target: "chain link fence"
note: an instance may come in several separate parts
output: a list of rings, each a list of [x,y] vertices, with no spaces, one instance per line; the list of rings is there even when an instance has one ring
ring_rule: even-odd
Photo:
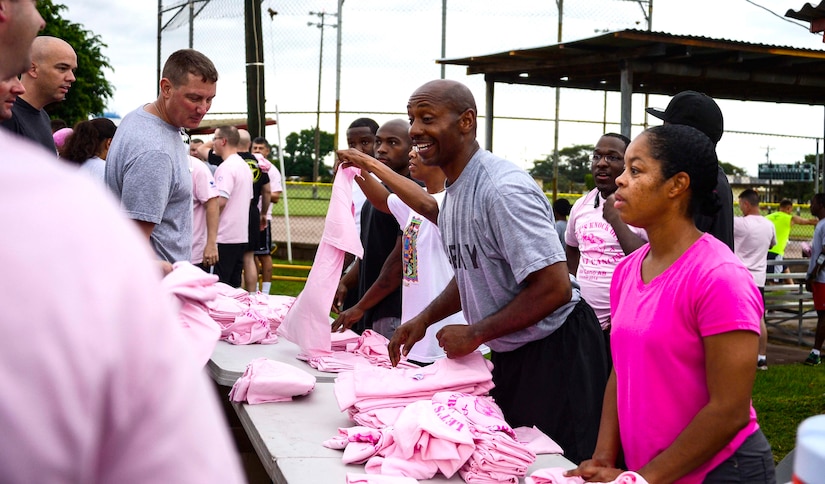
[[[408,95],[425,82],[442,76],[464,82],[475,93],[479,113],[485,113],[483,76],[467,76],[464,67],[438,65],[444,39],[444,57],[457,58],[556,43],[559,29],[558,0],[524,0],[505,2],[490,0],[350,0],[343,2],[339,20],[338,0],[261,0],[264,61],[265,112],[279,124],[267,127],[265,135],[273,145],[283,145],[286,135],[317,126],[328,133],[338,131],[337,148],[344,148],[346,127],[357,118],[367,116],[381,124],[393,118],[405,118]],[[246,116],[244,2],[236,0],[179,0],[161,2],[160,63],[176,49],[192,46],[213,59],[220,74],[217,96],[208,118],[242,118]],[[527,169],[554,151],[555,90],[536,86],[496,84],[495,152]],[[559,148],[579,143],[595,143],[604,132],[619,130],[620,100],[618,93],[562,89],[560,105]],[[595,36],[609,30],[647,29],[647,1],[621,0],[568,0],[563,3],[563,41]],[[290,218],[287,225],[283,201],[274,206],[273,239],[280,244],[287,242],[318,244],[330,186],[287,182],[285,186]],[[645,127],[645,96],[633,96],[634,135]],[[725,133],[732,142],[754,145],[752,133]],[[763,145],[765,137],[781,151],[785,140],[762,134],[759,143]],[[484,146],[485,119],[480,115],[478,133]],[[667,97],[651,97],[651,105],[664,107]],[[326,170],[333,165],[332,153],[321,160]],[[340,74],[338,68],[338,21],[341,37]],[[572,200],[578,194],[562,194]],[[442,15],[447,19],[442,33]]]

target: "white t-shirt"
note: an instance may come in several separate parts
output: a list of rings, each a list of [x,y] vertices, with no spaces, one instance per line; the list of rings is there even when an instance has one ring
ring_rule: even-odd
[[[734,252],[748,269],[758,287],[764,287],[766,282],[767,254],[768,250],[776,244],[776,234],[774,224],[766,218],[760,215],[752,215],[741,217],[734,217]]]
[[[576,277],[580,284],[582,296],[595,312],[603,329],[609,327],[610,309],[610,299],[609,295],[611,279],[616,266],[626,256],[612,226],[603,217],[604,200],[597,189],[593,189],[583,197],[576,201],[571,210],[565,234],[565,242],[567,246],[578,248],[580,256]],[[631,231],[647,241],[647,233],[642,229],[630,226]],[[599,201],[595,208],[597,196]]]
[[[438,226],[411,209],[394,194],[390,194],[387,203],[392,213],[403,228],[402,243],[402,321],[406,322],[418,314],[440,294],[455,275],[446,255]],[[467,324],[461,311],[430,326],[424,338],[413,346],[408,356],[411,360],[426,363],[432,362],[445,356],[435,336],[442,327],[453,324]],[[433,195],[440,207],[444,199],[445,191]]]
[[[247,243],[248,239],[249,218],[250,202],[253,196],[253,180],[252,173],[246,161],[237,154],[233,154],[221,163],[215,173],[215,182],[221,196],[228,199],[220,217],[217,239],[218,243],[226,244]]]

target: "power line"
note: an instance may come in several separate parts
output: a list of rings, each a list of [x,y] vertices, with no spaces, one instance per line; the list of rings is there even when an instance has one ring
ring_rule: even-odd
[[[808,26],[778,14],[774,12],[768,8],[757,3],[751,0],[743,0],[752,5],[764,10],[777,17],[785,21],[803,28],[808,31],[810,30]]]

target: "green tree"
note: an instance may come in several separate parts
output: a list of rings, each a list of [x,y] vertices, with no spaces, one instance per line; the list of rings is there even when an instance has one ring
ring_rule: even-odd
[[[557,184],[559,190],[572,192],[580,190],[585,186],[587,176],[590,172],[591,157],[595,146],[583,144],[566,147],[559,150],[559,159],[558,168],[559,178]],[[535,160],[529,172],[534,178],[553,180],[553,163],[554,157],[551,153],[541,160]]]
[[[59,118],[64,120],[71,126],[94,115],[100,115],[104,111],[107,101],[112,98],[113,88],[104,75],[103,69],[113,70],[107,57],[102,54],[102,48],[107,47],[98,36],[65,18],[62,12],[68,8],[64,5],[55,3],[51,0],[39,0],[36,7],[47,24],[41,34],[61,38],[73,46],[78,58],[78,67],[75,73],[76,79],[66,99],[61,102],[47,106],[46,110],[52,118]]]
[[[305,180],[312,180],[315,146],[315,128],[309,128],[296,133],[290,133],[286,138],[283,154],[284,160],[285,176],[298,176]],[[331,168],[323,163],[323,158],[334,150],[334,135],[324,131],[320,131],[320,154],[321,162],[319,166],[319,180],[324,181],[331,180]]]
[[[729,175],[740,176],[747,176],[747,172],[744,168],[738,167],[729,163],[720,161],[719,160],[719,164],[722,168],[725,174]]]

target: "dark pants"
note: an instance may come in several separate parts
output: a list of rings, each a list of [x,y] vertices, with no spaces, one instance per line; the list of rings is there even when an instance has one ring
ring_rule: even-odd
[[[509,352],[492,352],[491,359],[494,365],[492,373],[495,386],[491,393],[502,410],[507,421],[513,427],[535,425],[560,445],[566,458],[577,464],[593,455],[598,435],[604,392],[608,376],[608,367],[604,336],[594,312],[586,302],[580,301],[562,326],[550,335]]]
[[[223,244],[218,243],[218,250],[219,260],[215,267],[215,273],[219,276],[219,281],[236,288],[240,287],[241,283],[243,266],[243,255],[248,249],[248,243]]]
[[[733,455],[720,464],[706,475],[704,483],[708,484],[723,483],[774,484],[776,480],[772,452],[768,442],[761,430],[757,430],[743,442]]]

